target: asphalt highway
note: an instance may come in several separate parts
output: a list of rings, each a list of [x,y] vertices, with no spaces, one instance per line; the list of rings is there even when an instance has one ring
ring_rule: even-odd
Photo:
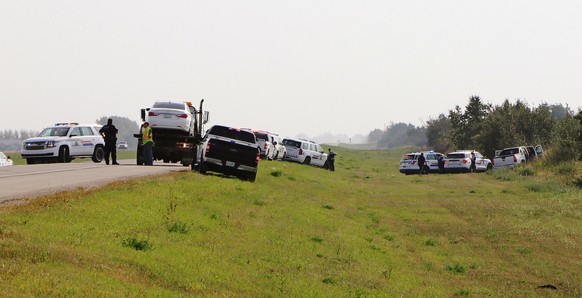
[[[168,164],[155,162],[153,166],[139,166],[135,164],[135,160],[121,160],[119,165],[107,165],[103,162],[98,164],[90,162],[74,163],[63,163],[28,165],[21,165],[0,167],[0,205],[20,203],[39,196],[77,188],[95,188],[116,181],[134,179],[141,176],[156,175],[179,171],[189,171],[191,167],[185,167],[180,164]]]

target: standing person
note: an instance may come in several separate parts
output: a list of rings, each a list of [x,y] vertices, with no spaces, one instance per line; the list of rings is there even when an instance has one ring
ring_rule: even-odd
[[[143,126],[142,135],[143,152],[145,165],[153,165],[153,139],[152,130],[148,122],[144,122]]]
[[[335,171],[335,167],[334,163],[335,161],[335,157],[337,154],[330,149],[332,148],[328,148],[328,160],[327,158],[328,164],[328,169],[331,171]]]
[[[107,165],[109,165],[109,158],[111,154],[112,165],[118,165],[117,161],[116,150],[116,143],[117,139],[116,134],[118,133],[118,129],[112,124],[112,119],[108,119],[107,124],[100,129],[99,132],[104,139],[105,143],[104,154],[104,158]]]
[[[439,173],[444,173],[445,159],[444,155],[440,155],[438,159],[438,163]]]
[[[476,172],[476,156],[473,150],[470,155],[470,160],[471,164],[470,165],[470,172]]]
[[[418,165],[420,169],[419,175],[420,174],[424,174],[425,172],[425,164],[426,160],[423,153],[421,152],[417,160]]]

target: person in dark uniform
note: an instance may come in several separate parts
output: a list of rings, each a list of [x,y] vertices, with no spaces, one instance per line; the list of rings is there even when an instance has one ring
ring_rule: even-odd
[[[335,171],[335,164],[334,166],[335,161],[335,157],[337,154],[330,149],[332,148],[328,148],[328,160],[327,158],[328,165],[328,169],[331,171]]]
[[[420,170],[419,174],[423,174],[426,173],[425,170],[425,164],[426,160],[423,153],[420,153],[420,154],[417,160],[418,165],[420,169]]]
[[[105,154],[104,158],[107,165],[109,165],[109,158],[111,154],[112,165],[118,165],[117,161],[116,150],[116,145],[118,129],[112,124],[112,119],[108,119],[107,125],[103,126],[98,132],[103,136],[105,143],[104,154]]]
[[[445,159],[444,155],[440,155],[438,159],[438,163],[439,173],[444,173],[445,169],[444,171],[445,163]]]
[[[476,172],[476,156],[474,152],[472,151],[470,155],[470,172]]]

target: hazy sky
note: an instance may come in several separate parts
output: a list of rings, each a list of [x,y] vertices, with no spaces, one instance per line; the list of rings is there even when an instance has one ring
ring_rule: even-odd
[[[498,104],[505,99],[523,99],[535,106],[543,102],[567,104],[576,111],[582,102],[582,1],[495,0],[379,1],[310,0],[164,1],[0,0],[0,129],[40,129],[57,121],[75,121],[91,123],[102,116],[123,116],[139,122],[139,108],[149,107],[155,100],[188,100],[196,102],[204,98],[213,123],[269,130],[287,136],[304,133],[311,137],[326,133],[364,134],[393,122],[419,124],[458,105],[465,106],[470,95],[478,95],[486,102]]]

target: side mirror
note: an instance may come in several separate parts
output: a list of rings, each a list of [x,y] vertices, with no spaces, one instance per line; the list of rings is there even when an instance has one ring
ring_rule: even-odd
[[[273,145],[277,145],[277,142],[275,141],[274,140]]]
[[[207,111],[205,111],[203,115],[203,122],[204,124],[208,123],[209,119],[209,112]]]

